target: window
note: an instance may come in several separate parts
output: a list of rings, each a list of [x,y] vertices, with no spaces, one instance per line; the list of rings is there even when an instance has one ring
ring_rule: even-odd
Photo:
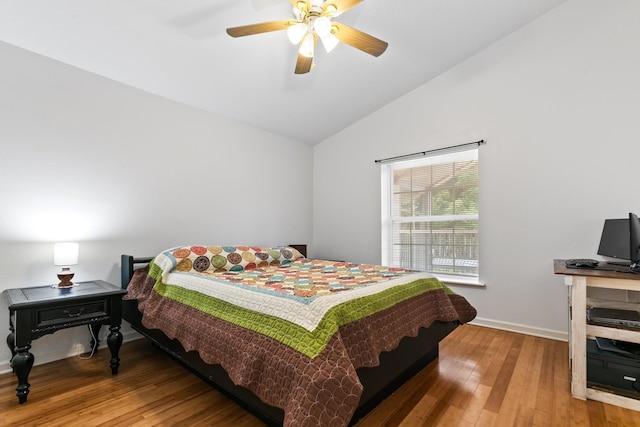
[[[411,269],[426,270],[439,276],[443,275],[473,282],[478,279],[479,259],[478,228],[479,224],[478,205],[478,148],[469,150],[389,163],[382,165],[382,264]]]

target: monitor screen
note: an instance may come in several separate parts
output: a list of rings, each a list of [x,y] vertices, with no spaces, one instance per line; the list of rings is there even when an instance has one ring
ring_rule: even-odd
[[[630,258],[632,267],[636,272],[640,272],[640,230],[640,221],[637,216],[633,213],[629,213],[630,246]]]
[[[629,220],[625,218],[626,219],[606,219],[604,225],[598,251],[598,255],[626,260],[630,260],[630,237]]]

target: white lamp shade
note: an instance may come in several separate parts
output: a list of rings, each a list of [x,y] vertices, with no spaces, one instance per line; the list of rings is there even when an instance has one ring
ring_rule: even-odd
[[[314,56],[315,40],[315,36],[311,33],[307,33],[307,34],[301,44],[299,50],[299,54],[306,57],[311,58]]]
[[[297,23],[292,25],[287,28],[287,35],[291,43],[296,45],[299,44],[302,39],[308,32],[308,26],[304,23]]]
[[[339,43],[339,39],[334,35],[330,33],[329,34],[321,38],[321,40],[325,49],[327,53],[330,53]]]
[[[314,30],[319,37],[324,37],[330,34],[332,25],[329,18],[325,16],[321,16],[314,20]]]
[[[78,243],[54,243],[54,265],[59,266],[69,266],[78,264],[78,257],[79,247]]]

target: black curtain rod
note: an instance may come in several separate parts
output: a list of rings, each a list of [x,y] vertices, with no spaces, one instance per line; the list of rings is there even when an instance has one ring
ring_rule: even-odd
[[[475,145],[479,146],[485,143],[484,139],[479,141],[471,142],[452,146],[440,148],[404,155],[382,159],[376,160],[375,159],[375,163],[380,163],[411,157],[422,155],[424,156],[430,153],[458,148],[467,146],[471,145]]]

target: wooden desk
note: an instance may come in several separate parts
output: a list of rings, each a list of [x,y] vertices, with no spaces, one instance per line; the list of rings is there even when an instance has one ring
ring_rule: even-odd
[[[588,324],[586,316],[587,304],[587,287],[640,291],[640,274],[588,269],[576,269],[566,268],[564,260],[554,260],[554,273],[565,275],[565,284],[570,287],[570,319],[571,323],[570,340],[571,374],[571,392],[574,397],[582,400],[589,399],[604,402],[634,410],[640,410],[640,400],[618,395],[610,392],[588,387],[587,382],[587,352],[586,347],[587,335],[640,343],[640,331]]]

